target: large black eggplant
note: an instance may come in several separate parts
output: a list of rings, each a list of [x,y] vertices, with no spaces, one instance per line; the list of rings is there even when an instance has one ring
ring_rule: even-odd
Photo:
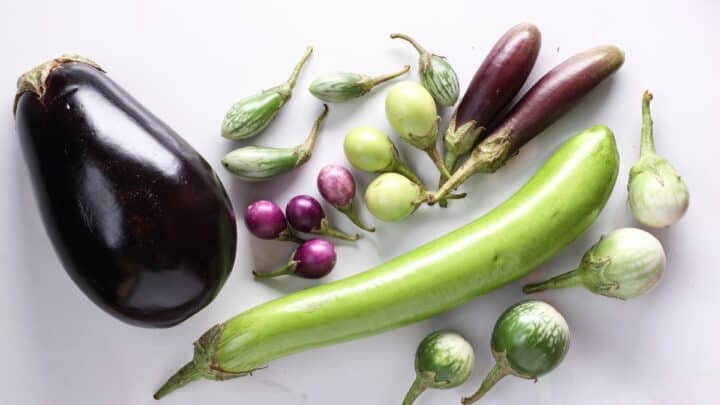
[[[236,224],[233,209],[222,184],[207,162],[181,137],[146,109],[106,75],[96,63],[78,56],[68,55],[42,64],[20,77],[14,106],[17,130],[34,185],[36,196],[46,228],[67,272],[84,293],[101,308],[122,321],[145,327],[167,327],[180,323],[204,307],[216,296],[232,269],[236,244]]]

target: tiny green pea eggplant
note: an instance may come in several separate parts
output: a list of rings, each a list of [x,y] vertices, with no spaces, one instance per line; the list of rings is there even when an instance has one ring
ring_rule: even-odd
[[[637,297],[646,293],[656,286],[660,280],[665,269],[666,257],[661,243],[651,234],[643,230],[632,228],[622,228],[612,232],[595,244],[583,257],[580,266],[576,269],[542,282],[530,284],[523,287],[523,293],[533,293],[552,289],[583,286],[594,293],[625,300]]]
[[[628,183],[629,201],[632,212],[637,221],[646,226],[657,228],[669,227],[680,219],[688,209],[689,201],[689,193],[687,187],[677,172],[667,160],[656,153],[654,143],[652,121],[649,104],[652,99],[652,94],[647,91],[643,94],[642,111],[643,118],[641,138],[641,155],[639,161],[631,168]]]
[[[370,91],[376,86],[380,84],[405,74],[410,70],[410,66],[405,66],[397,72],[373,77],[361,74],[342,72],[338,72],[325,74],[319,77],[312,82],[309,89],[314,96],[323,101],[331,103],[339,103],[363,96]]]
[[[255,136],[264,130],[275,117],[286,102],[290,99],[298,77],[305,63],[312,53],[313,48],[309,46],[301,59],[295,67],[289,79],[281,85],[265,90],[258,94],[243,99],[234,104],[226,114],[222,124],[221,131],[223,137],[233,140],[247,139]]]
[[[292,170],[306,163],[311,157],[320,127],[328,112],[328,106],[324,104],[324,109],[320,116],[316,119],[309,135],[303,143],[293,148],[284,148],[257,146],[248,146],[231,151],[223,157],[222,164],[228,171],[244,180],[253,181],[260,181],[269,179]]]
[[[419,67],[421,80],[423,85],[430,93],[439,106],[445,107],[449,107],[455,104],[459,96],[459,81],[456,73],[445,57],[436,55],[428,51],[412,38],[404,34],[395,33],[390,35],[390,38],[395,39],[399,38],[408,42],[417,50],[420,55]]]
[[[418,346],[415,357],[415,364],[416,378],[406,395],[401,405],[411,405],[427,388],[442,389],[454,388],[464,383],[471,375],[474,363],[474,355],[473,348],[465,338],[457,333],[446,331],[436,331],[424,338]]]
[[[564,359],[569,347],[569,328],[563,316],[552,306],[542,301],[530,300],[515,305],[504,312],[495,324],[491,339],[491,350],[496,363],[486,377],[477,391],[469,397],[462,398],[462,404],[467,405],[475,402],[485,395],[499,380],[508,375],[534,380],[554,369]]]

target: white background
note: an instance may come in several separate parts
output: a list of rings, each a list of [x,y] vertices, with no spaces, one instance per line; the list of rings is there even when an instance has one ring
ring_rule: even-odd
[[[96,1],[3,1],[0,7],[0,129],[0,265],[0,404],[151,404],[154,390],[191,356],[191,343],[209,326],[264,301],[310,286],[354,274],[413,248],[482,215],[517,190],[562,140],[589,126],[602,123],[614,129],[621,155],[621,173],[610,201],[593,227],[570,247],[525,280],[537,280],[575,267],[584,251],[604,232],[633,224],[625,193],[627,171],[638,156],[641,92],[647,88],[653,90],[657,146],[685,178],[692,195],[689,214],[672,229],[655,232],[667,249],[668,267],[663,283],[649,295],[630,302],[615,301],[580,290],[559,291],[542,295],[565,315],[571,327],[572,345],[564,364],[537,383],[507,377],[484,399],[485,404],[708,404],[718,392],[720,351],[718,241],[717,119],[720,112],[720,53],[718,49],[720,8],[716,1],[668,2],[599,1],[593,2],[519,1],[353,2],[226,2],[126,1],[112,5]],[[355,244],[339,244],[339,263],[332,275],[321,282],[286,278],[265,283],[253,282],[249,270],[274,266],[286,261],[291,245],[249,238],[241,224],[236,268],[219,296],[209,307],[181,325],[164,331],[127,326],[98,310],[66,276],[45,234],[31,190],[28,171],[21,155],[11,111],[16,76],[38,63],[67,51],[93,57],[118,82],[187,139],[219,172],[239,213],[252,199],[273,199],[282,205],[297,192],[315,194],[316,173],[325,163],[346,163],[340,147],[344,134],[354,126],[368,123],[391,133],[383,114],[384,87],[356,102],[332,106],[313,159],[298,172],[252,187],[231,178],[218,163],[223,153],[238,145],[220,138],[219,127],[227,108],[236,100],[284,81],[308,43],[315,46],[315,53],[301,75],[294,97],[256,143],[279,146],[295,145],[305,137],[321,105],[306,90],[311,80],[320,73],[338,70],[375,74],[393,71],[405,64],[413,64],[412,78],[417,79],[417,54],[405,43],[387,39],[393,30],[413,35],[428,48],[449,58],[464,88],[494,42],[512,25],[526,20],[535,23],[543,33],[543,46],[529,83],[572,54],[602,43],[614,43],[626,51],[626,63],[613,79],[602,84],[574,110],[525,147],[516,158],[494,175],[477,175],[464,187],[471,195],[445,211],[425,207],[401,224],[378,224],[378,232]],[[413,377],[413,354],[419,340],[432,330],[450,327],[463,333],[476,348],[476,370],[468,383],[457,389],[427,392],[418,404],[458,403],[460,396],[474,391],[491,365],[488,334],[501,311],[523,297],[519,282],[433,319],[389,333],[279,359],[254,376],[221,383],[198,381],[164,399],[164,404],[399,404]],[[437,178],[425,155],[398,142],[402,154],[429,184]],[[349,222],[328,208],[332,221],[350,231]],[[362,191],[372,176],[356,173]]]

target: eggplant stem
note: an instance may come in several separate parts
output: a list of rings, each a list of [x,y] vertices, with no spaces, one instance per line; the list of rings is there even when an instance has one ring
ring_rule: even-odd
[[[442,176],[449,178],[451,175],[435,145],[432,145],[427,149],[425,151],[433,162],[439,171]]]
[[[403,75],[407,73],[410,69],[410,65],[405,65],[402,69],[396,72],[388,74],[380,75],[374,77],[370,79],[371,84],[371,88],[390,80]]]
[[[425,187],[421,179],[415,174],[414,174],[410,168],[406,166],[403,162],[398,159],[395,161],[388,170],[383,170],[386,172],[395,172],[400,174],[404,176],[424,189]]]
[[[328,113],[329,109],[327,104],[323,104],[324,110],[315,121],[309,135],[303,143],[296,148],[297,158],[295,165],[296,168],[308,161],[312,155],[320,128]]]
[[[554,289],[583,286],[582,277],[583,279],[581,267],[571,271],[551,278],[542,282],[526,284],[522,289],[525,294],[534,293]]]
[[[299,75],[304,65],[311,55],[313,51],[312,46],[308,46],[305,52],[300,60],[296,65],[293,70],[289,78],[286,83],[291,91],[295,86]]]
[[[321,221],[320,227],[312,230],[310,233],[324,235],[344,240],[351,241],[356,241],[360,238],[360,234],[351,235],[344,232],[338,229],[331,227],[327,218],[323,218]]]
[[[649,104],[653,97],[653,96],[650,92],[646,90],[643,95],[642,102],[642,118],[641,141],[641,156],[655,154],[655,150],[653,130],[653,123]]]
[[[401,405],[410,405],[425,391],[427,387],[421,382],[420,378],[416,378],[409,389]]]
[[[167,381],[153,396],[154,400],[159,400],[168,394],[186,385],[191,382],[201,378],[203,374],[194,361],[190,361],[179,370],[172,376]]]
[[[437,192],[428,194],[428,203],[431,205],[440,200],[449,198],[448,193],[452,192],[456,188],[477,172],[478,165],[475,160],[468,160],[454,173],[446,181]]]
[[[292,259],[284,265],[279,267],[271,272],[263,272],[253,271],[253,274],[256,279],[274,278],[275,277],[285,275],[290,275],[294,273],[297,267],[298,261]]]
[[[289,228],[286,228],[285,230],[280,233],[276,239],[276,240],[281,241],[285,241],[294,242],[300,244],[304,243],[305,241],[292,232]]]
[[[485,395],[497,382],[507,375],[507,370],[499,363],[501,362],[496,362],[495,364],[483,381],[480,388],[473,394],[469,397],[463,397],[460,402],[464,405],[471,404],[475,402]]]
[[[349,219],[357,226],[362,229],[369,232],[375,232],[375,227],[371,227],[364,224],[360,218],[356,210],[352,201],[345,206],[338,206],[337,209],[342,213]]]
[[[394,34],[390,34],[390,38],[395,39],[399,38],[404,40],[410,43],[421,55],[426,54],[431,54],[415,40],[409,36],[404,34],[398,33],[392,33]]]

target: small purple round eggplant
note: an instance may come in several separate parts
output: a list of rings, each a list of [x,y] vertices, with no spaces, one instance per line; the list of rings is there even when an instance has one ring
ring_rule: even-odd
[[[354,241],[359,239],[359,235],[351,235],[330,226],[323,209],[319,202],[314,198],[308,195],[299,195],[292,198],[288,203],[285,211],[288,221],[293,228],[298,231],[329,236],[345,240]]]
[[[258,278],[270,278],[282,275],[295,275],[303,278],[314,279],[320,278],[330,273],[336,264],[337,256],[333,244],[327,240],[316,238],[305,242],[296,249],[288,263],[271,272],[252,272]]]
[[[330,164],[322,168],[317,177],[317,186],[323,198],[346,216],[357,226],[362,229],[370,232],[374,232],[376,228],[366,226],[360,219],[354,207],[354,200],[356,188],[354,179],[350,171],[344,167]]]
[[[292,241],[302,243],[303,241],[293,234],[288,227],[285,216],[279,206],[272,201],[264,200],[258,200],[248,206],[244,216],[245,224],[250,233],[259,238],[269,240]]]

